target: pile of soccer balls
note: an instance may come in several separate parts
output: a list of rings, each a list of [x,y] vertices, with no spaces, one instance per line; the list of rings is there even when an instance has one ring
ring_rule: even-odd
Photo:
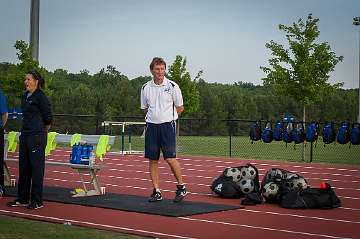
[[[282,169],[276,168],[272,168],[267,171],[262,181],[261,186],[261,193],[266,202],[277,202],[281,201],[281,196],[285,193],[292,190],[303,190],[308,188],[308,184],[305,178],[304,178],[298,174]]]
[[[261,183],[261,187],[260,187],[258,170],[254,165],[250,164],[239,166],[226,168],[220,176],[216,179],[214,181],[211,186],[211,190],[217,195],[226,198],[239,198],[244,196],[248,196],[252,193],[257,193],[262,201],[271,202],[280,202],[283,194],[291,190],[305,190],[308,186],[307,180],[301,176],[295,173],[279,168],[272,168],[266,172]]]
[[[237,198],[245,195],[255,191],[259,191],[260,187],[259,181],[258,172],[257,168],[251,164],[246,164],[246,165],[235,167],[226,168],[223,172],[213,183],[211,187],[212,191],[219,195],[223,197],[230,198]]]

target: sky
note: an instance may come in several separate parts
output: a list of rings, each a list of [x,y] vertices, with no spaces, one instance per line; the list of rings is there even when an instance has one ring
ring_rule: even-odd
[[[289,25],[301,18],[306,19],[309,13],[320,20],[318,25],[320,32],[319,42],[328,42],[334,52],[339,56],[344,56],[344,60],[337,65],[330,78],[331,83],[344,82],[344,88],[357,88],[359,84],[359,58],[360,28],[353,25],[353,17],[360,16],[360,0],[354,0],[251,0],[184,0],[180,1],[170,0],[103,0],[40,0],[40,36],[39,57],[40,65],[51,71],[61,68],[76,73],[85,69],[94,74],[109,65],[113,65],[123,74],[132,79],[137,77],[150,75],[149,66],[151,59],[156,56],[163,57],[169,66],[175,60],[176,54],[187,58],[187,68],[194,79],[198,71],[203,70],[203,78],[206,82],[231,83],[242,81],[260,85],[265,74],[260,70],[260,66],[268,66],[268,60],[271,56],[265,44],[271,40],[286,45],[285,34],[277,29],[279,24]],[[16,40],[24,40],[29,43],[30,13],[30,0],[0,0],[0,62],[17,62],[16,53],[14,46]]]

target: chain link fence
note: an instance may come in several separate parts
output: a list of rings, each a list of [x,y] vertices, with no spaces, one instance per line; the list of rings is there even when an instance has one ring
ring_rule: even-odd
[[[322,139],[321,132],[317,141],[313,143],[307,142],[297,144],[280,141],[273,141],[270,143],[265,143],[261,141],[251,141],[249,135],[251,125],[256,121],[254,120],[218,120],[196,119],[179,119],[179,125],[178,150],[180,154],[189,155],[200,155],[223,156],[247,159],[259,159],[276,160],[316,162],[354,164],[360,164],[360,146],[347,144],[343,145],[338,143],[324,144]],[[265,126],[267,121],[260,121],[261,125]],[[321,130],[324,123],[320,123]],[[339,122],[334,124],[338,126]]]
[[[318,140],[313,143],[306,142],[298,144],[290,143],[286,143],[282,141],[273,141],[270,143],[266,143],[259,141],[252,142],[249,137],[250,126],[256,121],[252,120],[231,119],[233,120],[218,119],[180,118],[177,123],[178,132],[177,143],[177,150],[179,155],[212,156],[217,156],[247,159],[256,159],[297,161],[333,163],[356,164],[360,164],[360,146],[347,144],[343,145],[336,143],[328,144],[324,144],[320,135]],[[54,116],[54,122],[51,130],[60,133],[66,133],[71,134],[75,133],[88,134],[108,134],[117,136],[115,144],[112,150],[117,151],[142,151],[144,147],[144,125],[137,125],[127,124],[123,127],[122,125],[106,125],[102,124],[105,119],[100,116],[94,115],[78,115],[58,114]],[[111,122],[144,122],[144,117],[113,117]],[[12,130],[19,131],[21,124],[21,118],[10,119],[7,130]],[[261,121],[261,125],[265,125],[266,121]],[[320,130],[324,124],[321,122]],[[338,126],[339,122],[334,124]]]

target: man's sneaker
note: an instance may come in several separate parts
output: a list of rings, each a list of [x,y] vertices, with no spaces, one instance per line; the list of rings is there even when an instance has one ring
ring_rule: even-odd
[[[183,199],[187,194],[188,193],[185,186],[183,185],[175,185],[177,186],[176,195],[173,201],[173,202],[177,203],[182,201]]]
[[[160,201],[162,200],[162,196],[161,192],[157,190],[156,190],[154,187],[153,192],[148,201],[151,202],[155,202]]]
[[[27,209],[33,209],[34,210],[39,209],[43,207],[44,207],[42,203],[39,203],[34,202],[30,203],[27,207]]]
[[[11,201],[7,203],[7,206],[12,207],[24,207],[28,206],[28,203],[23,203],[17,200],[13,200],[15,201]]]

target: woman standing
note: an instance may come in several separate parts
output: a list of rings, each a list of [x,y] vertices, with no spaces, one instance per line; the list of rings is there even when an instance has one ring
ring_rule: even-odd
[[[23,96],[21,102],[21,107],[23,115],[22,129],[21,130],[19,152],[19,168],[18,191],[16,200],[8,203],[9,206],[27,206],[28,209],[38,209],[43,207],[43,202],[42,198],[43,192],[43,183],[45,163],[45,149],[47,141],[47,134],[53,119],[50,102],[42,90],[45,84],[45,81],[37,71],[34,70],[27,73],[25,77],[25,81],[26,91]]]

